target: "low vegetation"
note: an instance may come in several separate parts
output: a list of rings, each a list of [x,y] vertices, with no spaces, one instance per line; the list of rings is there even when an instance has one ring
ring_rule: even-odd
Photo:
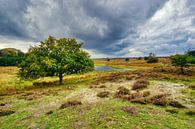
[[[123,129],[127,128],[148,129],[166,128],[183,129],[188,129],[194,127],[194,107],[195,93],[194,89],[195,81],[195,67],[192,65],[184,68],[184,74],[181,74],[177,67],[173,66],[170,58],[159,58],[157,63],[147,63],[147,60],[132,59],[129,61],[125,61],[125,59],[112,59],[108,62],[107,59],[94,60],[95,65],[104,65],[113,66],[117,68],[129,68],[128,70],[108,71],[93,71],[86,73],[67,74],[63,76],[63,83],[60,85],[58,73],[56,75],[47,77],[43,77],[33,80],[24,80],[19,78],[17,74],[19,70],[17,67],[0,67],[0,122],[1,128],[9,128],[13,129],[18,128],[97,128],[112,128]]]
[[[134,84],[133,83],[132,90],[139,90],[145,88],[147,88],[148,84],[149,86],[149,81],[145,79],[141,79],[137,80]]]
[[[104,98],[109,96],[109,92],[108,91],[104,91],[97,94],[97,96],[101,98]]]

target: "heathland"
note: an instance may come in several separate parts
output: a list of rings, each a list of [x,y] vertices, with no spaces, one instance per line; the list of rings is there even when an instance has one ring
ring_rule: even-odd
[[[148,63],[142,59],[131,59],[127,60],[123,59],[112,59],[108,60],[104,59],[98,59],[94,60],[95,66],[110,66],[119,70],[103,71],[94,71],[83,74],[75,74],[64,76],[63,84],[59,85],[58,82],[58,77],[46,77],[33,80],[21,80],[17,74],[19,69],[16,67],[0,67],[0,128],[4,129],[25,128],[62,128],[66,129],[77,128],[84,128],[88,129],[93,128],[102,129],[100,128],[131,129],[191,129],[195,128],[195,67],[184,68],[184,74],[180,74],[180,69],[172,66],[170,58],[160,58],[158,63]]]

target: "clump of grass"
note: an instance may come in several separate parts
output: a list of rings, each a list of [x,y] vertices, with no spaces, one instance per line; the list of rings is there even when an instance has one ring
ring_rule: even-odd
[[[148,97],[151,93],[148,91],[144,91],[143,93],[143,97]]]
[[[48,115],[53,113],[53,111],[48,111],[46,114]]]
[[[154,104],[157,105],[164,106],[168,105],[168,101],[167,96],[166,94],[159,94],[161,95],[156,95],[150,98],[149,101]]]
[[[140,79],[136,81],[132,87],[132,90],[139,90],[145,88],[147,88],[148,84],[149,86],[149,81],[145,79]]]
[[[191,116],[195,115],[195,109],[194,111],[190,110],[192,111],[187,111],[186,114]]]
[[[124,78],[127,80],[131,80],[136,77],[133,75],[129,75]]]
[[[65,103],[60,106],[60,109],[68,108],[69,107],[73,107],[78,105],[82,105],[81,101],[73,100],[74,101],[69,101]]]
[[[137,115],[138,113],[138,108],[137,107],[125,106],[126,107],[122,107],[122,109],[125,113],[126,112],[131,115]]]
[[[109,92],[108,91],[104,91],[97,94],[97,96],[101,98],[104,98],[109,96]]]
[[[144,98],[142,93],[140,92],[134,92],[136,93],[132,93],[128,95],[127,100],[134,103],[146,104],[147,103],[146,98]]]
[[[178,114],[179,111],[175,109],[168,109],[164,111],[171,113],[172,114]]]
[[[106,86],[105,85],[101,85],[101,86],[98,87],[100,88],[106,88]]]
[[[0,109],[0,116],[5,116],[10,115],[16,112],[11,110],[6,110]]]
[[[129,89],[126,88],[122,86],[123,87],[119,87],[117,93],[116,92],[116,97],[119,97],[123,95],[128,95],[130,93]]]
[[[195,90],[195,85],[190,85],[189,88],[193,90]]]
[[[169,104],[174,107],[181,108],[185,108],[185,106],[178,102],[179,101],[174,100],[169,103]]]

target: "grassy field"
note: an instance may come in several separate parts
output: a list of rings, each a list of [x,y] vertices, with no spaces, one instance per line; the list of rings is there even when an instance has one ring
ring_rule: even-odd
[[[33,81],[21,80],[17,77],[18,68],[14,67],[0,67],[0,129],[24,129],[28,128],[55,129],[101,129],[105,128],[114,129],[195,129],[195,68],[193,67],[185,70],[186,74],[184,75],[179,74],[179,70],[176,68],[171,66],[169,59],[165,59],[161,58],[159,63],[149,64],[142,60],[133,59],[127,62],[121,59],[108,61],[104,60],[94,60],[95,65],[102,66],[106,65],[118,68],[131,68],[134,70],[124,71],[96,71],[79,75],[69,75],[64,77],[64,85],[52,84],[51,82],[57,81],[58,77],[52,77],[42,78]],[[140,81],[144,82],[144,87],[136,90],[131,90],[136,86],[141,86]],[[40,86],[32,85],[36,83],[41,84]]]

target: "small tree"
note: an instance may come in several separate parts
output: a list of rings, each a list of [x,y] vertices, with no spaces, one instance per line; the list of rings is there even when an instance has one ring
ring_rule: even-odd
[[[189,67],[190,66],[189,61],[189,56],[187,54],[183,55],[175,54],[177,55],[171,56],[172,64],[173,66],[180,67],[182,75],[183,73],[184,75],[184,67]]]
[[[154,56],[156,55],[154,53],[150,53],[147,59],[147,63],[157,63],[158,62],[158,58]]]
[[[125,61],[129,61],[129,58],[125,58]]]
[[[55,39],[54,37],[50,36],[49,37],[49,38],[41,43],[39,46],[31,47],[26,55],[26,59],[21,63],[19,67],[20,67],[19,76],[26,79],[43,77],[48,76],[58,76],[59,78],[59,83],[62,84],[63,80],[63,75],[66,75],[76,73],[82,73],[86,72],[91,71],[94,69],[94,65],[92,60],[89,57],[88,53],[84,52],[86,51],[81,50],[82,43],[76,43],[78,42],[74,39],[68,38]]]

